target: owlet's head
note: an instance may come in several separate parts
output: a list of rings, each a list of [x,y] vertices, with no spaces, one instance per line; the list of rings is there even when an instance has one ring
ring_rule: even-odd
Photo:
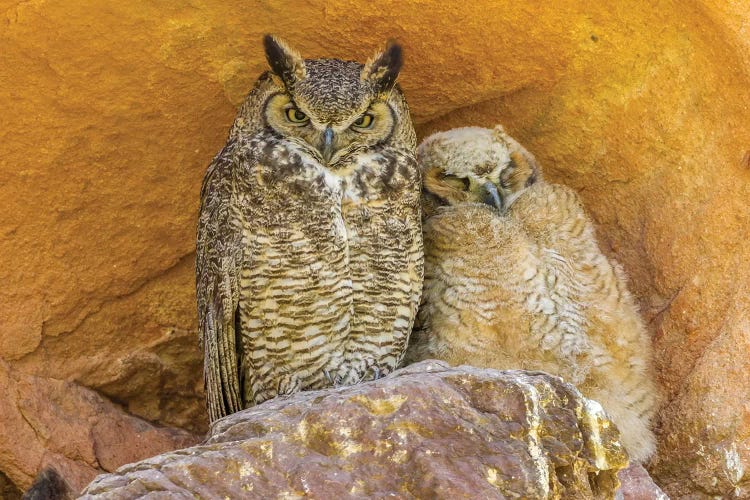
[[[264,122],[283,137],[299,143],[330,165],[353,151],[367,148],[379,143],[384,143],[400,132],[401,122],[406,121],[411,128],[408,112],[396,82],[402,63],[402,51],[399,45],[391,43],[366,64],[335,59],[302,59],[298,53],[281,40],[266,34],[264,41],[266,57],[271,68],[271,80],[275,90],[265,102],[263,113]]]
[[[540,178],[539,168],[534,156],[513,139],[499,125],[492,129],[473,127],[458,128],[430,135],[421,143],[417,151],[418,161],[422,170],[426,204],[431,206],[454,205],[465,203],[487,203],[502,212],[506,211],[520,194]]]

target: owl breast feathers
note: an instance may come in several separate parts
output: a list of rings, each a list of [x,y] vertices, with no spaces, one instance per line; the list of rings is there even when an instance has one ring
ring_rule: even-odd
[[[420,206],[420,175],[414,156],[416,141],[406,102],[395,81],[401,66],[401,48],[393,43],[366,64],[330,59],[305,60],[281,41],[267,35],[264,44],[271,71],[261,76],[238,113],[225,147],[211,162],[203,182],[197,239],[196,286],[208,412],[211,421],[277,395],[376,378],[393,371],[403,356],[419,301],[423,272],[423,257]]]
[[[652,367],[650,340],[633,299],[626,286],[626,277],[619,264],[604,257],[597,244],[593,226],[574,190],[543,181],[535,158],[499,127],[493,130],[477,128],[458,129],[433,135],[421,144],[417,154],[423,171],[425,194],[425,280],[421,307],[407,357],[410,362],[434,357],[455,364],[468,364],[499,369],[526,369],[547,371],[577,385],[585,395],[601,403],[621,431],[623,442],[634,460],[643,461],[653,453],[655,440],[649,424],[658,400]]]

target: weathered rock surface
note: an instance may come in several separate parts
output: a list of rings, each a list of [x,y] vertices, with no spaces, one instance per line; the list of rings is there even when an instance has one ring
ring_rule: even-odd
[[[635,463],[626,468],[619,471],[618,475],[621,485],[615,496],[616,500],[669,500],[669,498],[653,480],[641,464]]]
[[[30,485],[40,469],[48,465],[53,466],[78,491],[100,472],[114,470],[121,465],[165,451],[194,444],[198,438],[182,430],[157,427],[126,413],[94,392],[71,382],[12,373],[5,362],[0,359],[0,420],[2,427],[0,434],[0,459],[3,464],[3,473],[0,477],[0,489],[10,495],[14,488],[2,479],[6,477],[15,485]]]
[[[335,56],[364,60],[390,36],[403,41],[407,60],[401,79],[420,134],[461,125],[492,125],[499,121],[540,159],[550,180],[576,187],[596,221],[603,248],[625,265],[654,335],[667,402],[661,413],[660,448],[651,470],[670,495],[698,498],[750,496],[750,432],[748,332],[750,328],[750,212],[746,206],[750,195],[750,36],[750,4],[746,1],[591,2],[564,0],[547,5],[508,1],[444,2],[284,1],[228,2],[62,2],[0,1],[0,197],[3,201],[0,238],[0,353],[14,373],[74,381],[118,402],[134,416],[199,432],[205,430],[199,350],[196,345],[192,265],[199,186],[207,163],[221,147],[239,101],[265,65],[260,48],[261,33],[280,33],[308,57]],[[13,446],[0,448],[0,470],[25,490],[33,476],[9,474],[22,461],[36,459]],[[33,460],[22,467],[31,475]]]
[[[268,402],[217,421],[204,445],[163,454],[119,469],[116,473],[100,476],[85,489],[83,498],[135,498],[152,492],[166,492],[172,497],[197,495],[203,498],[382,498],[393,496],[400,498],[614,498],[618,472],[628,460],[617,431],[597,404],[586,399],[572,386],[555,377],[536,372],[482,370],[470,367],[449,368],[443,363],[429,361],[410,366],[380,380],[351,387],[302,393]]]
[[[7,500],[20,500],[22,496],[21,490],[16,487],[14,483],[4,474],[0,472],[0,499]]]

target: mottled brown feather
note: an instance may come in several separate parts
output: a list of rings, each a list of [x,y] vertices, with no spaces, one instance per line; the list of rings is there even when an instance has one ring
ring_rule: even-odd
[[[229,133],[228,143],[210,164],[202,188],[196,259],[196,288],[208,410],[211,421],[279,395],[338,384],[350,384],[388,374],[402,359],[418,305],[423,275],[423,258],[420,203],[421,176],[414,157],[416,141],[406,102],[397,85],[384,97],[376,77],[361,80],[362,64],[332,59],[304,60],[304,71],[291,71],[303,64],[290,46],[274,38],[265,39],[272,66],[284,75],[263,74],[242,106]],[[370,130],[352,128],[364,111],[372,114],[376,123]],[[309,119],[300,125],[286,118],[293,105]],[[330,151],[323,148],[327,128],[333,131]],[[393,71],[385,71],[383,78],[395,78]]]

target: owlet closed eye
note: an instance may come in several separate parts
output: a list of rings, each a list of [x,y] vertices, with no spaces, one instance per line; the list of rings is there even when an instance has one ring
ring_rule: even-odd
[[[295,107],[291,107],[286,110],[286,117],[290,122],[298,124],[302,124],[306,123],[309,119],[307,115]]]
[[[356,120],[353,124],[353,127],[366,129],[367,128],[371,128],[373,123],[374,119],[373,115],[369,113],[365,113]]]
[[[443,174],[442,181],[446,184],[456,189],[461,190],[468,191],[470,187],[470,180],[465,177],[460,177],[450,174]]]

